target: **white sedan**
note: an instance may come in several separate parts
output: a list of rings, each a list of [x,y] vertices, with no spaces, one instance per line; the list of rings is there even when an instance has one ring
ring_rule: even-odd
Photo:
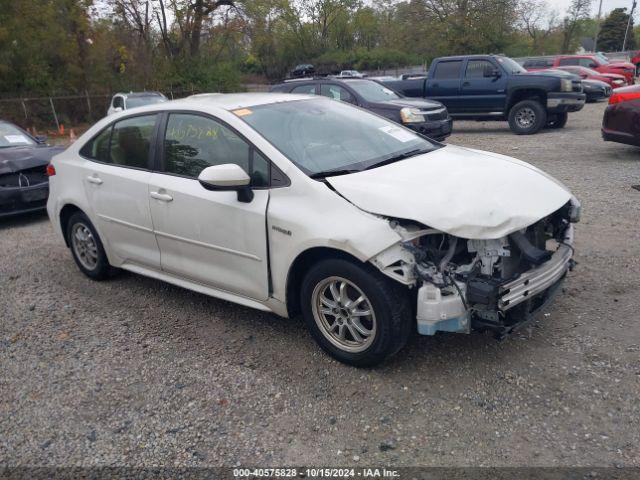
[[[48,212],[54,227],[70,249],[79,269],[92,279],[102,280],[121,268],[239,304],[285,316],[301,315],[320,346],[340,361],[359,366],[373,365],[400,350],[414,331],[428,336],[440,331],[467,333],[487,329],[502,337],[524,323],[549,300],[571,266],[573,225],[579,218],[580,204],[561,183],[529,164],[504,156],[439,144],[374,114],[324,97],[275,94],[201,95],[115,114],[98,122],[49,165],[50,185]]]

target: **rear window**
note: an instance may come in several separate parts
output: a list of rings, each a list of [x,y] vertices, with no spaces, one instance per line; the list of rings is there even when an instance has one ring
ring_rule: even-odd
[[[462,65],[462,60],[457,60],[455,61],[447,61],[439,62],[436,67],[434,74],[434,79],[458,79],[460,76]]]

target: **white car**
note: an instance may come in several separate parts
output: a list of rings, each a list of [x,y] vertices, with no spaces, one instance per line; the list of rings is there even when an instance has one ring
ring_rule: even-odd
[[[161,92],[131,92],[127,93],[118,93],[113,96],[108,108],[107,115],[111,115],[126,110],[168,101],[168,99]]]
[[[366,76],[365,75],[356,70],[344,70],[339,73],[341,74],[336,75],[336,78],[363,78]]]
[[[101,120],[51,163],[48,212],[55,229],[70,248],[79,269],[94,280],[107,278],[117,267],[240,304],[284,316],[302,315],[320,346],[340,361],[360,366],[373,365],[401,349],[412,332],[429,335],[440,331],[469,333],[473,329],[489,329],[502,336],[517,327],[550,298],[571,266],[573,225],[580,215],[579,203],[561,183],[532,166],[509,157],[436,143],[388,120],[353,106],[316,96],[268,93],[252,94],[201,95],[120,113]]]

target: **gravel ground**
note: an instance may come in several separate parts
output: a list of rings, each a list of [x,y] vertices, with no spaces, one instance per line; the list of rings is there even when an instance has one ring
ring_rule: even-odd
[[[630,187],[640,182],[640,149],[602,141],[598,130],[605,104],[594,104],[571,116],[567,128],[526,137],[511,135],[505,123],[456,122],[451,143],[499,152],[529,161],[564,181],[583,202],[583,220],[576,230],[577,266],[562,294],[531,329],[500,342],[484,334],[417,337],[395,358],[375,370],[361,370],[341,365],[320,352],[301,323],[258,312],[125,272],[109,282],[95,283],[82,275],[42,214],[0,222],[0,463],[14,465],[120,465],[135,466],[250,465],[539,466],[640,466],[640,296],[640,235],[638,223],[640,193]]]

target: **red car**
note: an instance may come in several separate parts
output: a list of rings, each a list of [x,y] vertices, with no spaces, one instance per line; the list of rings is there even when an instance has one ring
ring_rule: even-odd
[[[585,54],[583,55],[570,55],[558,56],[554,58],[554,66],[581,66],[593,69],[601,73],[612,73],[624,75],[629,85],[634,84],[636,72],[636,68],[634,64],[629,62],[610,62],[607,58],[600,54]]]
[[[612,89],[623,87],[628,85],[626,79],[623,75],[610,73],[602,73],[586,67],[578,66],[563,66],[561,67],[556,67],[560,70],[563,70],[579,76],[583,79],[592,80],[598,80],[606,83],[610,85]]]
[[[605,141],[610,141],[632,145],[640,146],[640,85],[633,85],[616,90],[609,99],[609,104],[605,111],[602,126],[602,136]]]

